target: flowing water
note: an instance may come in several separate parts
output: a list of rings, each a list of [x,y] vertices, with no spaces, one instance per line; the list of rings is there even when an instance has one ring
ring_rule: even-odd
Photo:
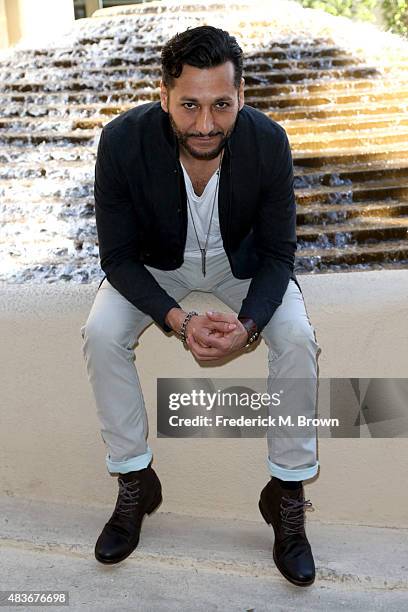
[[[19,48],[0,56],[0,208],[1,212],[0,279],[15,282],[67,280],[86,283],[103,277],[99,262],[93,198],[93,176],[96,150],[102,126],[122,111],[158,97],[160,46],[176,32],[205,23],[216,25],[235,35],[245,52],[246,103],[257,107],[286,127],[294,159],[298,228],[297,272],[316,272],[408,266],[408,117],[408,44],[399,38],[367,26],[299,7],[296,3],[277,0],[273,2],[155,2],[99,11],[92,18],[77,21],[71,33],[45,48]]]

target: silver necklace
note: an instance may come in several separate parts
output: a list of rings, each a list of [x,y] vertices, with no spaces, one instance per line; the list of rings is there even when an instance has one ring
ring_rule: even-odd
[[[223,151],[220,158],[219,166],[217,172],[217,180],[216,187],[213,199],[211,215],[205,243],[204,247],[201,247],[192,212],[187,192],[187,200],[193,225],[201,255],[202,269],[203,276],[205,277],[206,273],[206,261],[207,247],[209,238],[209,234],[213,216],[215,202],[217,195],[219,185],[220,173],[223,156]]]

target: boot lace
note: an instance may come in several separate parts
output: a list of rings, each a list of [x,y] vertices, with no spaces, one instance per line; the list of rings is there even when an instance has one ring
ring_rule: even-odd
[[[134,510],[135,506],[139,504],[140,492],[140,487],[135,488],[136,485],[140,484],[140,480],[125,482],[119,478],[118,480],[119,486],[119,494],[118,499],[115,510],[115,514],[125,516],[123,517],[128,518]]]
[[[280,506],[280,513],[282,521],[283,530],[286,535],[292,535],[298,533],[302,533],[304,528],[304,515],[305,509],[309,507],[314,509],[311,500],[297,499],[283,496]],[[284,499],[287,505],[282,504]]]

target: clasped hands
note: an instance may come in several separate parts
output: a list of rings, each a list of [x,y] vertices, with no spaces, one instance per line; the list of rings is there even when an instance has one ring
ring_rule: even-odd
[[[201,361],[210,361],[222,358],[242,348],[246,345],[248,337],[248,333],[244,326],[238,319],[236,315],[222,312],[207,311],[205,315],[194,315],[188,323],[186,332],[187,344],[190,350],[197,359]]]

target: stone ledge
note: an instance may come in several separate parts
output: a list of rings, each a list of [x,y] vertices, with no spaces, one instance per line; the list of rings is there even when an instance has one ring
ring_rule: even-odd
[[[98,420],[81,350],[80,328],[86,320],[98,285],[74,285],[69,283],[1,285],[0,320],[3,368],[0,373],[2,394],[0,413],[0,494],[47,501],[80,503],[110,504],[114,481],[107,476],[104,447],[100,437]],[[261,439],[156,439],[156,377],[227,378],[263,377],[267,371],[267,350],[263,339],[254,350],[219,366],[199,366],[174,335],[167,336],[153,324],[141,334],[136,356],[150,423],[149,443],[154,453],[154,465],[168,491],[168,509],[173,512],[195,515],[254,520],[258,513],[253,501],[266,480],[266,441]],[[320,377],[378,377],[405,378],[408,359],[408,330],[405,325],[408,299],[408,270],[383,271],[299,276],[308,312],[323,350],[319,357]],[[401,478],[408,469],[406,439],[319,439],[318,455],[321,468],[317,478],[306,484],[307,494],[319,508],[310,521],[325,520],[383,526],[407,527],[408,490],[401,487]],[[227,308],[210,294],[193,292],[182,302],[185,308]],[[399,504],[388,503],[398,489]]]

